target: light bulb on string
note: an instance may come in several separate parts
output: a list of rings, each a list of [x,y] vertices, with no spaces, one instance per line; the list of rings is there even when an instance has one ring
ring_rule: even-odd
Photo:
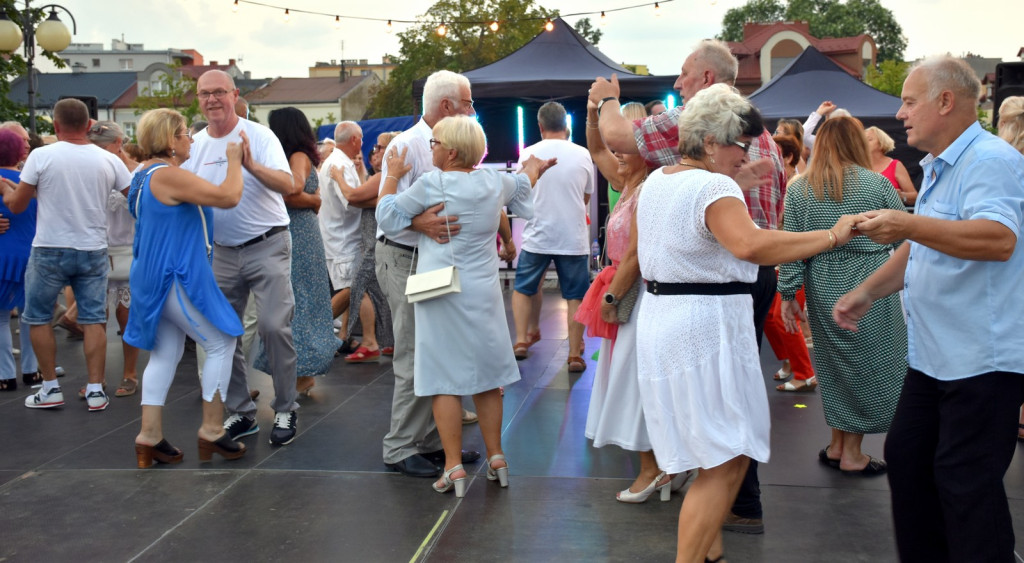
[[[392,22],[391,20],[388,20],[386,26],[386,32],[389,34],[393,33],[393,29]]]
[[[438,36],[442,37],[446,36],[447,32],[446,24],[443,22],[437,27],[436,31],[438,35]]]
[[[335,20],[335,25],[334,23],[335,29],[340,29],[341,25],[340,16],[336,15]]]
[[[600,25],[602,26],[606,26],[607,24],[607,18],[604,11],[601,11],[600,18]]]
[[[289,22],[290,20],[290,10],[286,8],[283,17],[283,21],[285,22]]]
[[[551,19],[549,17],[546,22],[544,27],[546,31],[550,32],[554,29],[554,25]]]
[[[499,29],[499,25],[498,21],[495,20],[490,23],[489,27],[491,31],[496,33]]]
[[[239,0],[234,0],[232,7],[232,12],[237,13],[237,12],[239,8]]]
[[[658,2],[655,2],[654,7],[655,16],[657,17],[661,15],[661,13],[660,6]]]

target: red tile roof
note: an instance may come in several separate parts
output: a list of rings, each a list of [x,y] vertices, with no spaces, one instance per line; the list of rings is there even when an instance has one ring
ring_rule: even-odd
[[[298,78],[277,78],[266,86],[254,91],[247,95],[247,99],[252,103],[276,104],[281,103],[308,103],[335,102],[341,99],[350,91],[372,75],[351,77],[342,82],[336,77]]]

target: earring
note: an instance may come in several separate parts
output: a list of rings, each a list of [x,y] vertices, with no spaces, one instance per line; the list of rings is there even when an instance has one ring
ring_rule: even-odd
[[[711,164],[715,164],[716,162],[714,158],[713,157],[709,157],[710,159]]]
[[[175,157],[176,156],[176,152],[173,148],[171,151],[171,157]]]

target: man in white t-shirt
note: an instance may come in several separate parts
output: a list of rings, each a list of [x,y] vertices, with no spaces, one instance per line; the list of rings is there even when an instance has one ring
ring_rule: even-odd
[[[349,187],[357,188],[362,184],[363,179],[354,161],[361,157],[363,133],[359,125],[351,121],[345,121],[336,126],[334,134],[334,149],[321,165],[319,176],[322,202],[318,217],[325,250],[332,294],[331,304],[333,319],[348,311],[352,279],[362,257],[361,234],[360,230],[362,209],[349,205],[331,174],[332,168],[339,169]]]
[[[586,366],[581,356],[583,347],[583,326],[574,320],[575,313],[590,284],[587,208],[595,183],[594,164],[587,150],[567,140],[566,110],[559,102],[547,102],[538,111],[538,123],[542,140],[520,152],[520,165],[532,155],[545,160],[557,157],[558,165],[549,170],[538,180],[534,190],[535,214],[526,224],[522,234],[522,248],[517,265],[512,307],[516,331],[515,355],[517,359],[526,359],[530,345],[539,340],[539,320],[541,305],[539,289],[550,261],[555,263],[562,295],[568,304],[567,317],[569,340],[568,370],[572,372],[583,372]]]
[[[4,184],[4,203],[14,214],[24,211],[33,195],[38,199],[37,227],[25,276],[26,305],[21,320],[30,325],[31,338],[43,380],[42,389],[26,398],[25,406],[31,408],[50,408],[63,405],[63,394],[56,380],[56,346],[50,321],[57,298],[64,286],[72,286],[78,306],[78,322],[84,330],[84,349],[88,374],[86,400],[90,412],[104,410],[110,402],[102,387],[105,379],[107,273],[110,267],[107,252],[107,220],[106,209],[109,192],[116,189],[126,193],[132,179],[128,170],[117,157],[88,141],[89,114],[85,104],[75,99],[64,99],[55,104],[53,116],[58,142],[32,152],[26,162],[17,188]]]
[[[286,445],[296,436],[296,353],[292,338],[291,324],[294,311],[294,297],[291,284],[291,239],[288,230],[289,218],[282,196],[295,193],[302,188],[294,185],[288,161],[280,142],[268,128],[237,116],[234,109],[239,96],[231,75],[219,70],[211,70],[200,76],[197,85],[200,108],[209,123],[208,127],[194,136],[190,159],[182,167],[217,185],[223,180],[227,171],[226,147],[229,142],[240,142],[243,130],[248,138],[243,143],[243,197],[235,208],[214,210],[214,237],[213,270],[219,286],[241,319],[251,290],[258,310],[257,330],[265,346],[275,393],[271,406],[276,413],[270,440],[271,445]],[[240,344],[235,349],[231,380],[224,403],[230,414],[224,424],[231,438],[236,439],[257,433],[259,428],[255,418],[256,406],[251,399],[246,379],[247,363]]]

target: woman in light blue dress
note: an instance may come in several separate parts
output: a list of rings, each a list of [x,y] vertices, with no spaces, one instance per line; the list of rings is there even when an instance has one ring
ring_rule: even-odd
[[[505,310],[498,279],[499,260],[494,242],[503,206],[522,217],[533,216],[531,186],[551,163],[534,158],[526,162],[521,174],[512,175],[474,167],[484,155],[487,141],[480,126],[472,117],[447,117],[435,125],[430,143],[435,170],[422,175],[407,189],[395,197],[398,180],[412,168],[405,163],[405,154],[390,153],[376,213],[379,225],[386,235],[393,236],[409,227],[414,216],[443,201],[444,213],[457,216],[461,231],[444,245],[422,234],[419,241],[417,274],[456,265],[462,291],[415,303],[416,338],[414,363],[416,396],[433,396],[433,412],[445,453],[445,473],[432,487],[440,493],[455,488],[457,496],[463,496],[467,476],[461,465],[462,412],[460,396],[472,394],[488,455],[487,478],[507,486],[508,467],[501,448],[502,403],[499,388],[521,379],[509,342],[506,317],[495,313]]]

